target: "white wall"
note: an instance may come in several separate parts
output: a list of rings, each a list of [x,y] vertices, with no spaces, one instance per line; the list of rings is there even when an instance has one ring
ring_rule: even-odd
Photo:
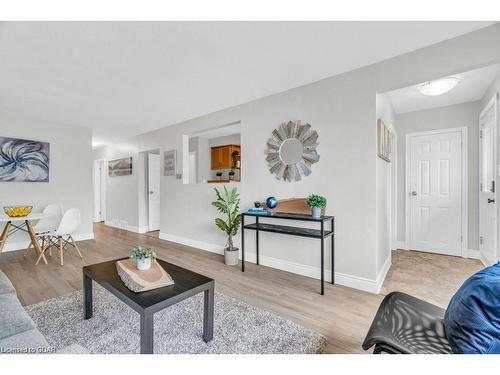
[[[242,121],[242,153],[245,159],[243,181],[238,184],[242,200],[242,210],[250,207],[253,201],[273,195],[279,198],[304,197],[313,192],[324,195],[328,200],[327,214],[336,215],[336,270],[338,283],[376,292],[380,286],[377,277],[377,207],[376,104],[375,97],[377,92],[383,92],[486,65],[500,60],[500,24],[376,64],[301,87],[187,121],[133,138],[128,144],[132,153],[158,147],[163,151],[174,148],[181,152],[183,135],[197,132],[223,124]],[[161,236],[214,251],[221,250],[224,243],[224,236],[212,223],[217,214],[210,203],[214,198],[212,186],[205,184],[185,185],[174,177],[162,176]],[[320,162],[314,165],[312,175],[296,183],[278,181],[269,173],[265,158],[266,141],[274,128],[284,121],[305,119],[318,131]],[[318,243],[310,239],[263,233],[261,237],[261,263],[315,277],[319,276],[319,254]],[[108,186],[108,216],[125,217],[130,221],[138,215],[134,205],[118,207],[109,197],[127,202],[127,193],[137,191],[133,180],[119,177],[115,184]],[[254,252],[253,234],[248,233],[247,252]],[[116,149],[108,152],[116,155]],[[330,264],[328,254],[325,263]]]
[[[405,163],[405,142],[406,134],[423,131],[460,127],[467,127],[468,137],[468,176],[469,180],[468,187],[468,214],[469,218],[468,235],[468,249],[479,250],[478,219],[478,196],[479,192],[478,185],[478,144],[479,140],[478,136],[479,102],[473,102],[413,112],[397,115],[395,128],[400,141],[398,145],[398,205],[398,241],[405,241]]]
[[[0,182],[0,207],[16,204],[28,204],[34,206],[33,212],[41,212],[46,205],[53,203],[61,203],[65,210],[73,207],[80,208],[82,222],[75,235],[76,240],[93,238],[92,218],[93,214],[93,159],[91,149],[92,130],[85,128],[63,126],[20,117],[8,117],[0,113],[0,135],[9,137],[43,141],[50,143],[50,179],[49,183],[23,182]],[[23,249],[27,247],[29,243],[28,236],[20,231],[8,238],[4,251]]]
[[[385,278],[385,275],[389,269],[391,262],[392,236],[392,169],[394,165],[394,159],[390,164],[377,156],[376,163],[376,210],[377,214],[376,223],[377,247],[376,265],[377,273],[377,278]],[[394,132],[395,114],[387,94],[376,94],[376,119],[382,119],[387,127]],[[374,121],[374,126],[377,127],[377,121]],[[393,160],[397,155],[393,155]]]

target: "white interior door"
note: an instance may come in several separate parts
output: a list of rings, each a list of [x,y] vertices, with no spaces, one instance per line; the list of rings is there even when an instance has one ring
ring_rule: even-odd
[[[104,182],[104,163],[101,159],[94,162],[94,222],[100,222],[104,220]]]
[[[462,256],[462,196],[463,192],[462,181],[462,131],[451,131],[449,132],[431,132],[424,135],[413,135],[409,137],[410,166],[409,181],[410,217],[410,249],[458,256]]]
[[[192,184],[196,184],[197,182],[197,165],[196,160],[197,154],[195,151],[189,153],[189,183]]]
[[[148,227],[149,231],[160,230],[160,156],[156,154],[148,154],[148,215],[149,219]]]
[[[496,123],[497,125],[496,103],[491,103],[480,116],[480,172],[479,213],[479,247],[482,259],[488,264],[492,264],[496,262],[497,258],[497,217],[496,194],[495,190],[496,178],[495,168],[496,164]]]

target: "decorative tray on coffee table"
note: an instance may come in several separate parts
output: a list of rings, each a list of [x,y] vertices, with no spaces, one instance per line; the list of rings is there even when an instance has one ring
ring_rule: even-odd
[[[137,292],[141,292],[168,286],[173,285],[174,281],[170,275],[164,270],[156,260],[153,260],[149,269],[144,271],[138,270],[134,261],[130,259],[125,259],[116,262],[116,266],[118,274],[126,286],[132,291]]]

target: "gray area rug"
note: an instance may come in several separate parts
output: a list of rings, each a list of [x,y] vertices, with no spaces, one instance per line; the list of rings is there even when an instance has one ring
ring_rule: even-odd
[[[154,353],[285,353],[291,354],[321,353],[326,345],[326,339],[321,335],[271,313],[219,293],[215,293],[215,302],[214,339],[206,344],[202,338],[203,295],[199,294],[155,314],[154,319]],[[139,314],[101,287],[94,286],[94,317],[88,320],[83,320],[83,302],[82,291],[78,291],[59,297],[26,307],[27,311],[51,346],[57,349],[76,342],[93,353],[139,353]]]

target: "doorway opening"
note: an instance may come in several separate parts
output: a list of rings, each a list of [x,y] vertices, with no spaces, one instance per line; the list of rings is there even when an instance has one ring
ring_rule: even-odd
[[[139,156],[139,161],[144,172],[139,174],[140,182],[140,192],[143,199],[141,199],[139,207],[139,232],[154,232],[160,230],[160,212],[161,187],[160,150],[158,149],[141,152]]]
[[[395,248],[450,255],[483,260],[483,250],[494,255],[498,261],[498,222],[495,218],[498,213],[494,180],[499,168],[492,156],[498,154],[493,141],[497,141],[498,134],[490,136],[486,119],[485,106],[498,91],[498,83],[500,79],[500,63],[442,77],[432,77],[431,81],[424,82],[383,93],[390,103],[395,114],[393,126],[400,142],[394,157],[397,161],[397,174]],[[480,133],[487,135],[480,143]],[[489,112],[498,115],[498,108]],[[488,161],[482,166],[481,158]]]
[[[105,160],[101,159],[101,160],[94,160],[93,176],[94,196],[94,207],[93,222],[101,222],[105,221],[105,189],[106,179]]]

